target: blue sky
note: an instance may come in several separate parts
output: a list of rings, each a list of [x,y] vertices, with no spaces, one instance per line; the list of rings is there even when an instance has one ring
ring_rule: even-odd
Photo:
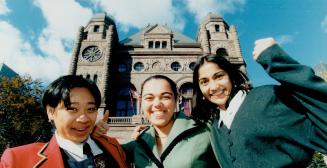
[[[0,63],[5,63],[21,75],[28,74],[34,78],[47,82],[51,81],[61,75],[67,74],[73,45],[79,26],[85,26],[94,13],[106,12],[116,21],[120,41],[150,24],[166,24],[172,28],[181,32],[195,40],[199,20],[205,16],[208,12],[212,12],[223,17],[229,25],[235,25],[239,35],[242,51],[250,78],[255,86],[274,82],[265,73],[259,65],[252,60],[252,52],[255,39],[273,36],[290,55],[301,63],[312,67],[322,62],[327,63],[327,0],[207,0],[75,0],[0,0]]]

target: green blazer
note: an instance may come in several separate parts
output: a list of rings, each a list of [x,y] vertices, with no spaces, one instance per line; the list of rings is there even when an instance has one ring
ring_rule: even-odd
[[[224,126],[218,129],[217,119],[214,120],[211,126],[211,139],[214,152],[222,167],[242,167],[246,168],[261,167],[269,168],[276,167],[306,167],[312,158],[314,151],[319,151],[323,153],[327,153],[327,83],[323,80],[315,75],[312,69],[298,63],[288,56],[278,45],[274,45],[263,52],[257,60],[272,78],[276,79],[281,84],[277,85],[262,86],[255,88],[249,92],[236,115],[230,129]]]
[[[132,141],[128,143],[123,145],[128,158],[130,162],[134,163],[136,168],[162,167],[169,168],[199,168],[208,167],[212,168],[219,167],[212,150],[210,143],[210,135],[209,131],[207,127],[196,126],[194,121],[188,118],[181,112],[179,112],[169,135],[166,143],[163,148],[161,156],[158,153],[158,152],[155,140],[155,131],[152,126],[148,127],[145,131],[143,131],[137,141]]]

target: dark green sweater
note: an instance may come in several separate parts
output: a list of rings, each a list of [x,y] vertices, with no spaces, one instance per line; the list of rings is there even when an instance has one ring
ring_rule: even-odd
[[[327,153],[327,83],[315,75],[311,68],[299,64],[287,55],[278,45],[274,45],[263,52],[256,61],[260,63],[270,76],[278,81],[281,85],[275,85],[263,86],[255,88],[249,92],[239,109],[233,121],[230,129],[224,127],[218,128],[216,119],[211,126],[211,141],[216,157],[223,168],[227,167],[249,167],[253,168],[262,167],[268,168],[273,167],[306,167],[313,155],[314,151],[319,151],[323,153]]]

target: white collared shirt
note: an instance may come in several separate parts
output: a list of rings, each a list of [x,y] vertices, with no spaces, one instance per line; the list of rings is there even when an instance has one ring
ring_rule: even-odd
[[[239,90],[237,93],[232,99],[226,111],[221,109],[220,110],[220,117],[218,123],[218,128],[220,127],[221,123],[222,122],[223,122],[225,126],[229,129],[230,129],[232,123],[237,112],[238,112],[239,108],[243,102],[246,96],[247,95],[245,91]]]
[[[87,155],[83,154],[83,147],[84,143],[75,143],[69,140],[65,139],[59,135],[57,131],[55,131],[55,135],[58,145],[64,150],[72,157],[77,161],[82,161],[86,159],[87,159]],[[103,152],[93,140],[89,137],[88,137],[86,141],[90,146],[92,152],[94,156],[99,154],[103,153]]]

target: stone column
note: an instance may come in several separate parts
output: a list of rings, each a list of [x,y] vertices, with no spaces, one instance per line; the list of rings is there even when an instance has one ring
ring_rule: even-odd
[[[205,25],[201,25],[200,32],[200,34],[203,34],[199,36],[201,37],[200,38],[201,42],[200,40],[203,49],[203,53],[205,54],[209,54],[210,52],[210,46],[208,37],[206,27],[205,29]]]
[[[101,82],[101,86],[103,91],[102,99],[101,103],[100,108],[107,108],[107,100],[106,96],[109,95],[109,78],[110,72],[109,74],[110,66],[110,62],[112,54],[113,35],[114,27],[113,25],[112,25],[110,25],[108,30],[107,31],[106,39],[107,41],[107,47],[105,53],[105,57],[103,69],[103,74]]]

